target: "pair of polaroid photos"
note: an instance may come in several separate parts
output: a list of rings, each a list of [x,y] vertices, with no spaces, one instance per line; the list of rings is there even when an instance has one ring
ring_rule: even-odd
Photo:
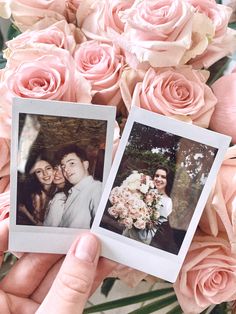
[[[112,162],[114,130],[116,123],[116,111],[115,107],[15,98],[13,106],[13,120],[11,160],[11,204],[9,248],[13,251],[29,252],[66,253],[79,232],[89,229],[101,239],[103,256],[171,282],[175,281],[189,247],[204,207],[230,141],[230,137],[134,107],[129,114],[114,160]],[[146,211],[141,207],[147,203],[147,191],[156,192],[155,187],[150,182],[163,187],[155,206],[159,212],[158,225],[144,229]],[[78,154],[73,150],[76,146],[83,157],[78,161]],[[140,179],[144,185],[140,189]],[[137,207],[141,213],[137,217]]]

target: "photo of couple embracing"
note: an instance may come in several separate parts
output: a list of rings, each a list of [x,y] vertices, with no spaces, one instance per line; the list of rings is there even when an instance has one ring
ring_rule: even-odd
[[[19,224],[29,224],[42,226],[59,227],[63,227],[89,229],[93,220],[100,198],[102,190],[102,182],[93,178],[89,171],[89,162],[85,150],[74,144],[69,144],[64,146],[56,152],[54,158],[50,159],[47,155],[51,155],[44,152],[37,156],[36,160],[30,165],[26,165],[26,176],[23,183],[24,197],[18,201]]]

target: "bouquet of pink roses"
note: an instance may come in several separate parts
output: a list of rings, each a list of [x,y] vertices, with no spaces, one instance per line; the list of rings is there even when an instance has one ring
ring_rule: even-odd
[[[154,183],[152,179],[148,176],[133,170],[133,173],[126,178],[122,183],[121,186],[113,188],[110,194],[109,200],[113,206],[108,209],[109,214],[115,218],[119,223],[129,229],[134,227],[141,230],[148,229],[146,230],[151,230],[158,226],[162,222],[159,220],[162,216],[160,214],[159,210],[162,205],[161,200],[161,195],[156,188],[154,190]]]
[[[229,150],[206,205],[200,224],[178,278],[174,286],[175,292],[181,307],[185,313],[199,313],[211,306],[236,300],[236,125],[236,74],[231,62],[227,73],[222,70],[229,63],[224,63],[225,56],[232,56],[236,49],[236,31],[227,25],[235,26],[235,14],[231,15],[236,6],[235,0],[227,1],[203,0],[34,0],[0,0],[0,16],[11,17],[15,27],[19,30],[18,36],[6,43],[4,54],[6,61],[5,68],[0,70],[0,146],[1,152],[0,171],[0,263],[2,258],[1,251],[6,250],[5,240],[8,226],[7,218],[10,205],[9,187],[10,177],[10,150],[11,110],[13,97],[56,100],[116,106],[121,129],[133,105],[164,115],[232,136],[232,146]],[[120,187],[113,188],[110,198],[112,205],[109,210],[111,215],[122,222],[126,227],[151,228],[154,221],[158,221],[158,209],[161,205],[160,195],[153,195],[152,180],[146,176],[141,180],[141,174],[132,174],[138,177],[137,183],[125,180]],[[136,283],[146,276],[134,271],[129,271],[130,276],[123,272],[116,274],[126,281]],[[214,77],[213,68],[220,59],[221,69]],[[114,147],[119,143],[119,129],[117,125]],[[127,203],[127,195],[131,196],[132,205]]]

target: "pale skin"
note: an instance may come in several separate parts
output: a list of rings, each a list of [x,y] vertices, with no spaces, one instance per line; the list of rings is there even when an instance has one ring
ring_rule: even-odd
[[[100,283],[115,267],[117,264],[104,258],[99,258],[100,250],[100,244],[97,238],[89,232],[80,235],[72,245],[65,259],[60,255],[24,253],[6,276],[0,283],[0,304],[1,312],[5,314],[32,314],[30,313],[71,314],[82,313],[88,298],[96,289]],[[8,226],[7,221],[4,228],[1,222],[0,229],[1,251],[7,250],[7,240]]]
[[[45,191],[49,191],[51,187],[54,180],[55,173],[53,168],[50,163],[44,160],[40,160],[36,162],[31,171],[31,173],[35,173],[36,177],[43,187]],[[19,206],[19,210],[26,215],[31,222],[36,225],[43,225],[41,221],[40,220],[40,213],[41,209],[45,207],[45,203],[47,198],[46,194],[43,190],[41,193],[41,197],[38,196],[40,195],[33,195],[33,205],[35,209],[35,212],[33,216],[28,210],[25,205],[20,204]],[[64,181],[65,183],[65,178]],[[61,179],[60,182],[61,184]]]
[[[167,174],[165,170],[163,169],[157,169],[154,176],[154,182],[155,186],[158,190],[160,193],[165,194],[166,194],[166,191],[165,191],[167,183]]]
[[[88,169],[89,165],[89,161],[83,161],[75,154],[77,153],[69,153],[62,158],[61,162],[61,166],[63,173],[65,177],[72,185],[76,185],[77,184],[84,178],[89,175]]]

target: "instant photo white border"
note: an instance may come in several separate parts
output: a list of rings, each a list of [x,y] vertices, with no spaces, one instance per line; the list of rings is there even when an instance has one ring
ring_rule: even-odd
[[[38,226],[18,225],[16,223],[17,191],[17,180],[19,132],[19,114],[32,114],[59,117],[87,119],[93,119],[107,121],[106,138],[106,145],[103,178],[103,185],[108,176],[111,167],[112,159],[112,155],[113,139],[115,126],[116,108],[111,106],[105,106],[56,101],[30,99],[14,98],[12,109],[12,133],[11,156],[11,177],[10,200],[10,222],[9,245],[9,250],[13,251],[24,252],[59,253],[65,254],[68,250],[71,244],[78,234],[84,231],[84,229],[67,228],[59,227]]]
[[[196,229],[206,202],[211,189],[231,139],[230,137],[170,118],[150,112],[146,110],[135,107],[133,107],[130,113],[109,175],[91,231],[97,235],[102,240],[102,256],[106,257],[115,261],[174,283],[176,279],[185,257]],[[188,139],[217,148],[218,150],[213,163],[206,182],[199,199],[178,255],[173,254],[157,248],[152,247],[99,226],[112,188],[118,171],[134,122],[149,126]]]

